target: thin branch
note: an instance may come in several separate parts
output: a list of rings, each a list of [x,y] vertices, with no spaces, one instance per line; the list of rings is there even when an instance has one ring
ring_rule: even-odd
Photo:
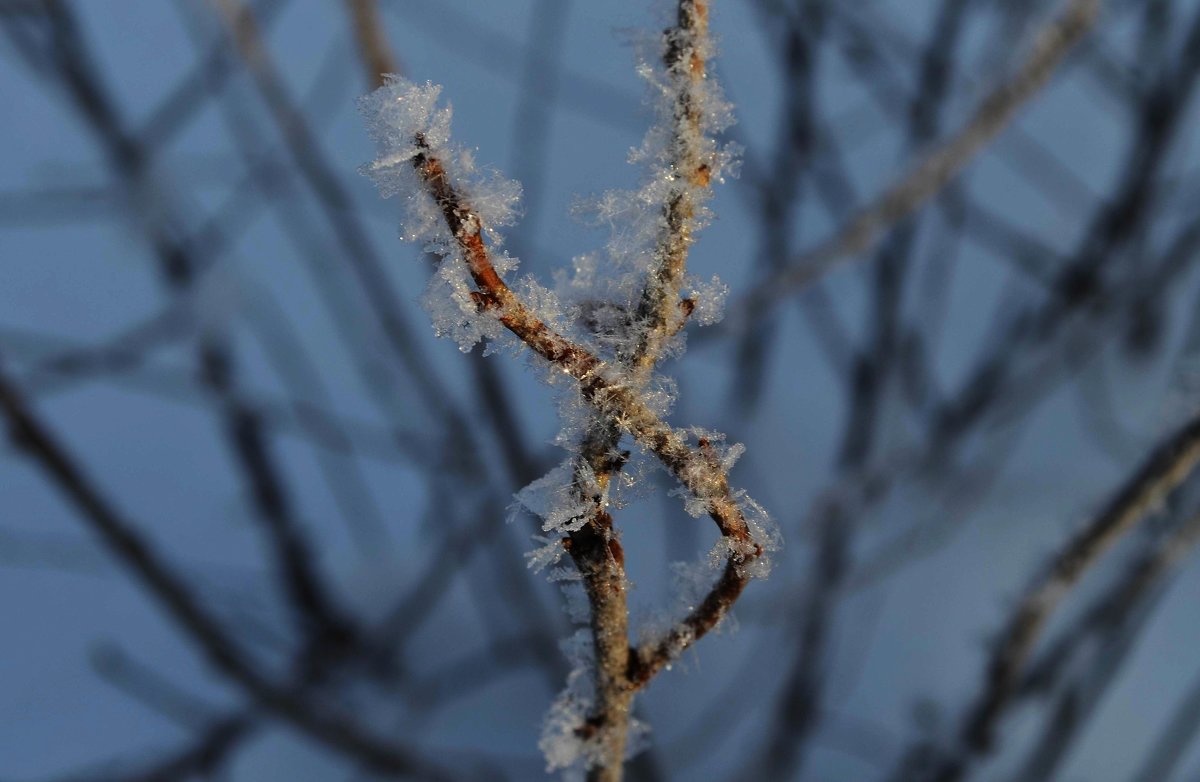
[[[1006,127],[1020,109],[1044,87],[1066,55],[1089,31],[1099,14],[1101,0],[1070,0],[1065,10],[1039,33],[1028,58],[1011,78],[992,91],[983,101],[963,128],[928,154],[898,182],[856,213],[828,239],[792,261],[789,267],[753,289],[741,302],[737,313],[739,321],[754,319],[780,299],[823,275],[844,259],[869,249],[895,223],[911,214],[940,191]]]
[[[438,416],[451,436],[471,443],[471,453],[478,450],[470,424],[430,364],[423,356],[401,311],[382,258],[359,219],[349,193],[326,158],[303,113],[293,99],[263,39],[253,10],[238,0],[212,0],[234,49],[240,55],[284,141],[290,158],[317,198],[353,272],[387,341],[412,379],[423,402]],[[518,440],[507,436],[505,416],[490,416],[491,424],[501,432],[500,441],[515,466],[525,473],[533,472],[532,461]],[[501,384],[492,377],[484,377],[483,388],[477,387],[478,396],[501,389]],[[499,393],[485,405],[494,409],[502,403]],[[490,367],[479,372],[491,376]]]
[[[411,161],[442,213],[444,219],[463,254],[472,278],[478,289],[473,296],[480,310],[490,312],[528,348],[578,383],[578,390],[586,401],[615,422],[649,451],[698,499],[704,501],[720,532],[736,544],[736,559],[746,564],[764,553],[761,547],[753,538],[724,471],[705,455],[687,445],[683,436],[660,419],[617,369],[550,327],[506,284],[492,263],[491,255],[483,240],[481,219],[459,195],[440,159],[434,157],[422,138],[415,141],[420,151]]]
[[[1067,670],[1073,655],[1090,640],[1098,636],[1112,635],[1122,626],[1160,582],[1191,553],[1200,541],[1200,512],[1193,512],[1181,522],[1175,521],[1172,528],[1164,534],[1155,534],[1144,552],[1138,556],[1122,577],[1105,590],[1069,627],[1060,632],[1058,639],[1041,654],[1022,679],[1017,696],[1027,698],[1050,691]]]
[[[255,507],[284,578],[284,587],[300,619],[315,640],[345,642],[353,636],[352,621],[344,614],[317,574],[315,559],[292,508],[282,475],[272,454],[261,416],[242,396],[235,383],[235,358],[229,347],[212,336],[201,341],[195,353],[203,384],[219,405],[228,445],[255,500]],[[198,247],[175,237],[175,211],[163,192],[152,186],[147,177],[151,153],[127,131],[117,105],[96,70],[72,10],[61,2],[46,2],[44,8],[49,38],[47,48],[57,76],[100,143],[111,167],[132,193],[165,201],[151,218],[142,220],[141,228],[155,255],[162,281],[173,294],[193,291],[203,266]]]
[[[586,724],[586,737],[600,749],[588,772],[590,782],[620,782],[634,694],[658,669],[646,663],[661,656],[656,652],[645,659],[630,644],[624,554],[605,504],[611,476],[622,468],[624,460],[618,453],[621,430],[618,423],[597,409],[590,420],[575,468],[575,489],[592,508],[588,523],[569,536],[567,549],[582,576],[590,607],[595,666],[594,675],[595,704]],[[647,278],[633,320],[639,339],[630,355],[618,355],[617,360],[631,378],[631,385],[640,389],[648,381],[668,342],[683,326],[689,309],[681,305],[680,290],[684,281],[696,207],[696,189],[708,190],[710,165],[698,143],[702,132],[698,90],[704,87],[708,41],[708,6],[706,0],[680,0],[676,26],[664,34],[664,67],[674,87],[671,169],[676,179],[663,204],[663,226],[654,255],[656,261]],[[683,631],[673,636],[662,652],[673,653]]]
[[[0,371],[0,409],[6,414],[14,441],[40,466],[55,485],[80,511],[82,521],[99,536],[105,547],[132,573],[180,629],[194,642],[211,666],[241,686],[255,702],[323,744],[348,755],[381,772],[425,774],[431,780],[450,779],[444,771],[426,762],[406,746],[380,739],[350,719],[311,704],[306,698],[275,684],[265,677],[177,574],[131,524],[109,502],[51,432],[41,422],[6,375]]]
[[[697,94],[705,78],[707,3],[681,0],[678,27],[667,32],[665,59],[669,78],[680,82],[674,109],[673,155],[677,184],[670,189],[664,209],[665,227],[657,249],[658,266],[652,271],[633,319],[639,342],[610,365],[547,325],[508,287],[496,269],[484,240],[482,219],[462,197],[441,160],[420,132],[411,139],[415,154],[406,157],[438,207],[477,289],[471,294],[479,311],[494,317],[528,347],[578,382],[580,394],[594,407],[594,418],[578,464],[575,489],[594,505],[591,520],[568,538],[566,546],[583,575],[592,610],[593,637],[596,651],[597,703],[583,738],[595,739],[600,750],[589,772],[594,780],[619,780],[631,697],[674,657],[717,624],[750,580],[748,564],[763,554],[763,546],[754,539],[723,469],[705,442],[694,450],[649,408],[639,393],[669,339],[679,331],[690,308],[679,297],[697,205],[694,189],[707,189],[713,167],[700,146],[701,110]],[[620,465],[614,448],[622,432],[628,433],[650,451],[706,506],[731,548],[725,572],[701,605],[660,640],[637,650],[629,648],[623,553],[603,501],[608,478]]]
[[[1054,687],[1054,697],[1040,735],[1019,773],[1019,779],[1035,782],[1054,779],[1061,764],[1116,678],[1163,592],[1162,585],[1166,578],[1195,548],[1200,539],[1200,515],[1194,512],[1134,563],[1125,576],[1092,605],[1083,622],[1088,626],[1080,635],[1093,637],[1094,643],[1085,648],[1090,654],[1084,665],[1059,668],[1070,677],[1064,682],[1056,675],[1037,685],[1041,688]],[[1157,758],[1164,772],[1152,779],[1164,780],[1170,777],[1171,753],[1185,750],[1187,731],[1195,731],[1195,724],[1186,725],[1197,705],[1185,704],[1155,750],[1165,753]]]
[[[199,777],[209,778],[228,762],[231,752],[252,736],[258,727],[252,715],[240,713],[214,721],[199,731],[198,736],[190,740],[180,748],[136,767],[128,768],[124,762],[105,763],[102,771],[73,773],[60,778],[55,782],[180,782]]]
[[[1200,734],[1200,679],[1197,679],[1187,691],[1172,715],[1166,728],[1157,739],[1144,760],[1134,782],[1159,782],[1169,779],[1188,749]]]
[[[488,421],[506,457],[506,463],[517,485],[526,485],[535,479],[539,472],[535,459],[531,456],[522,436],[522,431],[507,388],[491,362],[486,361],[483,356],[474,353],[470,356],[471,368],[475,376],[475,393],[480,407],[488,412]],[[387,75],[403,73],[399,63],[386,37],[375,0],[345,0],[353,20],[358,52],[369,84],[374,88],[384,85]]]
[[[385,74],[401,74],[402,70],[385,34],[377,3],[373,0],[345,0],[347,6],[351,15],[361,59],[368,82],[375,88],[383,85]]]
[[[284,141],[291,160],[310,187],[360,284],[363,294],[389,345],[413,380],[424,404],[451,428],[468,429],[467,424],[453,402],[453,398],[421,352],[408,324],[396,304],[396,298],[381,256],[358,217],[351,195],[326,158],[308,122],[291,95],[265,44],[254,11],[237,0],[211,0],[229,41],[244,63]]]
[[[924,778],[945,782],[961,779],[972,760],[993,750],[995,733],[1017,691],[1028,660],[1051,614],[1089,568],[1120,538],[1164,501],[1193,471],[1200,459],[1200,416],[1196,416],[1156,448],[1099,515],[1077,532],[1033,581],[1008,620],[990,656],[984,686],[963,719],[955,747],[944,755],[927,775],[915,770],[926,761],[928,748],[921,747],[908,754],[897,778]]]

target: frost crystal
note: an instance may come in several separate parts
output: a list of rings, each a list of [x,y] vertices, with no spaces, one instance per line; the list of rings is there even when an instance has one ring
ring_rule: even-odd
[[[453,339],[465,353],[481,340],[499,340],[505,331],[493,315],[480,312],[471,296],[472,280],[455,238],[447,228],[440,207],[427,192],[414,165],[418,154],[440,159],[453,174],[455,190],[478,218],[493,252],[496,269],[501,275],[516,268],[516,260],[496,251],[502,239],[495,229],[511,224],[518,214],[521,191],[519,184],[493,173],[480,173],[470,152],[449,145],[451,108],[437,106],[442,87],[428,83],[420,85],[396,76],[387,76],[384,85],[358,101],[377,149],[377,158],[361,170],[375,182],[383,197],[403,196],[406,211],[401,224],[401,237],[408,241],[423,242],[425,250],[442,258],[421,300],[438,335]]]
[[[539,746],[546,760],[548,772],[567,768],[586,760],[588,744],[576,731],[583,725],[594,699],[594,691],[591,674],[594,663],[592,639],[590,629],[581,629],[561,644],[562,648],[571,665],[566,687],[553,704],[545,719]]]
[[[449,107],[438,109],[437,103],[442,87],[429,82],[419,85],[397,76],[388,75],[382,86],[358,101],[359,112],[366,118],[369,135],[377,145],[378,158],[363,169],[376,183],[385,198],[407,190],[408,179],[395,177],[398,172],[410,170],[409,161],[418,154],[416,139],[421,138],[424,144],[436,153],[444,149],[449,140],[451,112]]]
[[[769,574],[772,564],[770,554],[782,548],[782,534],[776,521],[772,519],[763,507],[743,490],[734,493],[734,498],[748,526],[752,540],[763,549],[763,553],[752,561],[747,568],[750,576],[756,578],[764,578]]]
[[[541,543],[541,546],[525,554],[526,563],[528,568],[537,572],[557,563],[566,552],[560,537],[550,536],[534,536],[534,540]]]
[[[591,497],[601,498],[601,491],[595,480],[594,473],[585,465],[576,465],[574,457],[565,461],[541,478],[534,481],[515,495],[515,501],[510,510],[510,521],[523,509],[542,519],[542,530],[555,537],[542,539],[562,546],[558,539],[582,528],[587,521],[592,507]],[[540,562],[547,555],[538,555],[534,559]]]
[[[718,276],[713,275],[709,282],[705,282],[697,279],[689,279],[690,297],[694,304],[692,319],[700,325],[706,326],[718,323],[723,318],[725,302],[729,291],[728,285],[721,281]]]

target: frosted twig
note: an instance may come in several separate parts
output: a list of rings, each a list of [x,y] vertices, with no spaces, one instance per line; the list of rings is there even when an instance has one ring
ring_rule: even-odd
[[[643,382],[661,358],[667,341],[682,328],[691,308],[681,304],[679,291],[683,284],[696,215],[698,192],[710,190],[713,162],[703,147],[702,92],[707,75],[706,57],[711,44],[708,39],[708,0],[679,0],[677,27],[665,33],[664,66],[673,91],[670,162],[674,183],[667,193],[663,207],[663,226],[655,252],[655,266],[651,271],[639,302],[636,319],[640,333],[638,342],[629,362],[635,378]]]
[[[657,671],[648,662],[668,659],[684,637],[694,641],[708,628],[677,629],[661,653],[630,649],[624,555],[602,498],[613,473],[621,469],[623,461],[614,459],[622,432],[612,418],[597,410],[592,415],[577,458],[576,486],[583,490],[582,473],[590,473],[602,495],[592,500],[591,518],[583,528],[571,534],[568,550],[583,578],[590,605],[594,653],[594,703],[585,726],[596,748],[588,774],[592,782],[615,782],[621,778],[633,695]],[[696,208],[693,188],[708,190],[710,183],[710,163],[697,141],[703,134],[698,94],[706,75],[705,55],[708,48],[708,6],[703,0],[680,0],[676,26],[665,33],[663,61],[673,94],[670,166],[677,182],[668,191],[662,208],[663,224],[654,254],[654,263],[647,277],[634,318],[638,338],[631,354],[618,356],[637,387],[645,385],[669,340],[682,328],[691,309],[680,300]],[[712,605],[709,612],[718,621],[733,600]]]
[[[781,298],[819,278],[843,260],[869,249],[892,225],[910,215],[939,192],[1006,127],[1020,109],[1044,87],[1067,54],[1089,32],[1100,12],[1101,0],[1069,0],[1064,10],[1040,31],[1026,60],[1011,78],[993,90],[981,103],[963,128],[924,157],[900,180],[858,211],[829,238],[793,260],[788,267],[757,286],[745,296],[734,313],[736,326],[757,317]]]
[[[712,294],[681,298],[692,237],[708,216],[702,205],[733,155],[708,135],[728,124],[728,108],[705,74],[710,49],[707,0],[678,0],[676,24],[662,34],[662,66],[643,65],[643,72],[663,102],[664,124],[652,129],[637,158],[653,162],[647,182],[634,200],[653,211],[634,216],[632,251],[619,241],[610,246],[616,265],[633,264],[641,282],[634,291],[622,280],[611,306],[617,325],[590,324],[598,346],[575,339],[552,296],[530,281],[515,290],[504,278],[516,261],[494,250],[496,228],[511,220],[517,190],[510,184],[488,187],[471,178],[475,166],[448,146],[450,110],[437,108],[438,87],[389,79],[361,104],[380,154],[366,169],[386,196],[399,193],[409,198],[408,238],[429,240],[426,249],[442,257],[426,301],[438,332],[454,337],[465,351],[481,338],[496,340],[507,330],[554,369],[554,378],[569,378],[590,410],[575,460],[530,487],[530,495],[548,489],[555,497],[544,511],[517,499],[543,517],[548,538],[533,560],[543,562],[565,549],[576,563],[591,609],[591,640],[582,649],[578,637],[571,647],[594,662],[592,694],[566,695],[547,724],[547,756],[552,767],[585,759],[590,780],[620,780],[634,694],[680,653],[720,622],[753,575],[765,572],[765,560],[752,567],[775,542],[760,526],[763,510],[728,484],[727,471],[740,449],[721,455],[704,434],[692,448],[688,434],[665,424],[657,399],[647,391],[657,365],[693,311],[702,322],[711,321],[723,295],[717,280]],[[689,512],[709,514],[722,534],[720,553],[727,558],[722,575],[685,618],[639,649],[630,646],[623,551],[608,511],[609,483],[627,458],[618,448],[624,433],[652,453],[685,488]]]
[[[643,393],[655,366],[697,303],[681,297],[689,246],[701,215],[699,205],[726,156],[704,135],[716,104],[706,99],[707,2],[680,0],[677,25],[664,34],[665,77],[659,86],[670,101],[660,223],[641,297],[631,309],[625,340],[610,362],[572,338],[509,285],[495,259],[489,246],[494,226],[447,170],[451,159],[441,149],[448,135],[448,114],[435,110],[436,90],[385,81],[384,91],[363,103],[381,147],[380,158],[368,168],[386,194],[409,191],[404,168],[416,171],[416,184],[432,198],[438,220],[449,230],[430,246],[443,256],[437,284],[448,285],[452,308],[434,312],[439,329],[456,335],[464,348],[481,336],[495,337],[497,322],[574,383],[592,412],[580,453],[569,473],[574,506],[585,508],[549,522],[547,529],[557,532],[582,574],[592,610],[596,694],[592,711],[579,733],[586,744],[592,779],[619,780],[632,695],[679,653],[717,624],[751,578],[750,563],[762,556],[769,541],[757,539],[741,508],[750,502],[729,487],[725,466],[703,440],[693,449],[684,435],[667,425]],[[670,471],[717,524],[729,556],[723,573],[707,597],[661,639],[634,650],[629,645],[623,554],[606,508],[608,482],[623,462],[616,449],[623,432],[630,435]],[[427,235],[433,215],[421,213],[413,236]]]
[[[584,400],[610,418],[655,456],[698,499],[704,502],[721,533],[737,544],[739,561],[748,562],[763,554],[762,546],[755,542],[723,470],[711,464],[702,453],[689,447],[681,434],[663,421],[617,369],[547,325],[507,284],[496,270],[482,234],[483,223],[454,187],[441,160],[433,155],[423,138],[414,140],[418,152],[410,161],[437,205],[467,264],[468,271],[477,289],[471,296],[480,311],[490,313],[528,348],[575,381]]]
[[[704,502],[720,532],[734,544],[730,566],[715,595],[684,623],[702,633],[714,626],[720,617],[709,616],[712,611],[724,611],[749,580],[744,566],[761,555],[764,547],[754,540],[724,471],[699,451],[689,447],[680,434],[662,421],[612,367],[541,321],[498,275],[482,236],[482,222],[455,190],[440,159],[432,157],[424,139],[416,139],[417,153],[411,161],[434,199],[467,262],[472,279],[478,288],[473,297],[481,311],[492,311],[503,326],[517,336],[528,348],[576,380],[582,397],[652,453],[698,499]]]

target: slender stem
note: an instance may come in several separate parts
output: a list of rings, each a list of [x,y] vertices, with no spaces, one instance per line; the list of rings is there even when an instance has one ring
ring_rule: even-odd
[[[424,151],[413,157],[413,164],[435,200],[464,257],[476,287],[475,300],[481,310],[492,311],[500,322],[534,352],[577,381],[581,396],[655,456],[697,498],[703,501],[720,532],[734,543],[735,558],[744,565],[764,553],[761,546],[753,540],[748,525],[720,464],[686,443],[684,436],[662,421],[620,371],[547,325],[512,291],[496,271],[482,236],[482,222],[453,186],[441,161],[432,155],[422,139],[415,141]]]
[[[595,663],[594,680],[594,705],[585,727],[586,736],[600,747],[599,758],[588,771],[590,782],[617,782],[621,780],[634,692],[649,681],[650,668],[638,663],[637,653],[631,654],[623,553],[603,498],[611,477],[624,463],[617,455],[622,430],[612,418],[596,410],[580,448],[576,472],[576,488],[584,493],[589,474],[600,492],[587,525],[570,536],[568,549],[582,577],[590,604]],[[654,251],[657,264],[648,275],[633,321],[640,337],[631,353],[617,358],[639,389],[647,383],[668,342],[683,326],[690,308],[681,306],[680,291],[685,274],[695,211],[694,188],[708,188],[710,167],[698,146],[702,123],[695,93],[705,78],[706,66],[703,53],[708,24],[708,4],[699,0],[681,0],[678,9],[678,25],[665,33],[664,66],[675,87],[671,168],[677,177],[663,207],[664,226]],[[635,681],[631,676],[635,670],[645,677]]]
[[[595,659],[595,705],[580,733],[598,748],[588,778],[613,782],[621,778],[632,696],[679,653],[718,624],[749,581],[747,565],[764,551],[753,539],[719,461],[702,447],[694,450],[646,405],[640,394],[670,339],[681,329],[692,307],[680,297],[696,211],[696,192],[709,186],[711,167],[700,146],[701,117],[697,93],[704,82],[708,5],[700,0],[680,0],[678,26],[667,31],[664,57],[669,77],[677,82],[672,168],[677,178],[664,203],[664,228],[656,247],[657,265],[649,275],[635,315],[638,343],[610,365],[546,325],[507,285],[495,269],[483,237],[482,221],[454,186],[444,166],[421,136],[413,140],[419,150],[412,163],[441,211],[477,288],[473,295],[480,310],[489,312],[531,349],[578,381],[581,395],[593,405],[593,415],[577,461],[574,490],[593,505],[589,521],[564,542],[582,576],[591,607]],[[606,508],[607,483],[622,464],[617,451],[621,433],[628,433],[651,452],[696,496],[704,501],[722,534],[731,540],[731,555],[724,572],[708,596],[663,639],[638,650],[629,646],[623,551]]]
[[[353,22],[356,40],[360,51],[360,57],[366,73],[367,81],[375,87],[382,86],[385,75],[402,73],[399,62],[385,34],[377,3],[373,0],[345,0]]]
[[[6,416],[14,442],[27,453],[80,512],[82,519],[111,553],[132,573],[179,628],[195,643],[211,667],[241,687],[257,704],[323,744],[352,757],[375,770],[399,774],[415,774],[435,781],[450,778],[441,767],[430,764],[407,746],[379,738],[356,721],[315,704],[302,692],[281,686],[265,675],[172,567],[103,494],[63,445],[28,405],[18,388],[0,371],[0,411]]]
[[[1079,580],[1113,544],[1162,503],[1200,464],[1200,416],[1196,416],[1158,446],[1099,514],[1073,536],[1029,586],[1004,627],[990,657],[984,685],[963,720],[956,745],[938,757],[927,773],[915,770],[924,764],[928,747],[918,747],[907,755],[894,777],[898,779],[923,778],[945,782],[961,779],[974,760],[993,751],[996,730],[1018,694],[1027,662],[1051,614]]]
[[[1069,0],[1064,10],[1041,30],[1028,57],[1015,74],[988,94],[962,129],[932,150],[898,181],[865,206],[857,211],[828,239],[796,258],[784,269],[756,287],[743,299],[736,313],[740,325],[760,315],[787,294],[803,288],[849,257],[867,251],[891,227],[914,212],[939,192],[997,136],[1007,127],[1019,110],[1043,88],[1074,46],[1083,39],[1099,16],[1101,0]]]

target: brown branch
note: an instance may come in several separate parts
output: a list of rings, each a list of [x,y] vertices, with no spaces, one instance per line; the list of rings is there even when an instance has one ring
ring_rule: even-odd
[[[616,369],[544,323],[507,285],[496,271],[482,236],[482,224],[477,214],[466,204],[450,181],[442,163],[419,138],[416,145],[422,150],[413,159],[413,164],[440,209],[445,221],[464,256],[469,272],[478,289],[476,301],[531,350],[577,381],[583,398],[651,452],[694,496],[708,504],[709,514],[725,537],[731,538],[740,548],[739,558],[746,563],[762,554],[762,549],[753,539],[728,482],[726,474],[701,453],[689,447],[681,434],[662,421]]]
[[[383,26],[376,0],[346,0],[346,4],[351,15],[356,39],[368,82],[375,88],[383,85],[385,75],[402,73],[399,63],[383,31]]]
[[[619,782],[623,775],[623,765],[634,692],[627,677],[630,662],[629,623],[623,550],[613,528],[613,521],[597,496],[592,517],[584,527],[570,535],[565,544],[581,575],[591,609],[590,621],[594,654],[594,704],[584,725],[579,728],[580,736],[597,747],[588,772],[588,782]],[[582,454],[579,462],[586,463],[596,455]]]
[[[133,574],[177,626],[193,641],[212,667],[240,686],[256,703],[314,739],[381,772],[424,775],[431,779],[448,779],[447,773],[423,760],[405,746],[378,738],[348,717],[335,714],[265,677],[232,637],[206,609],[192,591],[126,518],[109,502],[53,434],[42,423],[6,375],[0,371],[0,408],[7,417],[13,441],[31,457],[80,513],[82,520],[100,539],[104,546]]]
[[[536,464],[520,435],[521,430],[507,389],[491,363],[478,354],[472,354],[470,359],[476,382],[475,387],[476,397],[489,414],[488,420],[507,458],[506,463],[518,486],[527,484],[536,478],[538,471]],[[375,0],[345,0],[352,18],[358,50],[368,83],[374,88],[382,87],[388,75],[401,74],[403,70],[386,37]]]
[[[570,535],[567,548],[582,577],[590,605],[594,655],[594,705],[584,728],[600,750],[588,771],[590,782],[619,782],[622,776],[633,696],[677,651],[706,632],[724,614],[737,595],[719,587],[722,598],[706,613],[712,620],[693,619],[693,626],[675,628],[664,642],[644,655],[630,646],[624,556],[604,499],[612,475],[621,469],[624,460],[615,458],[622,432],[616,422],[599,411],[593,413],[576,462],[576,490],[585,496],[591,489],[587,476],[592,475],[598,496],[579,498],[593,504],[588,524]],[[677,180],[663,207],[664,226],[654,254],[658,262],[647,278],[633,321],[640,338],[630,355],[616,357],[639,389],[647,382],[670,339],[682,330],[694,306],[679,297],[686,269],[696,207],[693,188],[708,188],[710,165],[696,144],[701,132],[701,116],[696,91],[702,88],[707,69],[703,54],[708,42],[708,7],[704,0],[680,0],[676,27],[665,32],[664,66],[676,92],[671,167]],[[725,575],[737,579],[737,567],[730,561]]]
[[[418,152],[411,162],[439,208],[477,288],[472,295],[479,310],[494,316],[523,343],[578,382],[581,394],[595,409],[577,464],[574,489],[593,505],[590,520],[564,542],[583,577],[591,607],[595,658],[595,706],[582,732],[599,745],[602,758],[588,770],[592,780],[620,780],[632,696],[672,659],[719,622],[750,579],[745,565],[762,554],[762,546],[754,541],[717,459],[690,447],[649,409],[639,394],[670,338],[679,331],[693,306],[680,298],[696,206],[693,189],[708,188],[711,166],[697,146],[702,118],[695,93],[705,79],[704,53],[707,33],[707,4],[696,0],[680,0],[678,27],[666,32],[668,77],[680,82],[674,113],[674,169],[679,180],[664,206],[665,227],[655,254],[660,261],[649,277],[634,320],[640,336],[636,347],[610,365],[549,327],[517,297],[496,271],[484,240],[481,220],[456,190],[444,166],[421,136],[413,139]],[[731,556],[718,583],[698,607],[660,641],[637,651],[629,647],[623,554],[604,504],[606,485],[621,462],[613,457],[622,432],[628,433],[659,458],[694,495],[705,501],[722,534],[732,540]]]
[[[1200,416],[1196,416],[1159,445],[1102,511],[1067,542],[1042,573],[1037,576],[1011,614],[991,655],[983,688],[963,720],[956,747],[938,761],[927,778],[944,782],[961,778],[974,758],[988,753],[993,749],[995,732],[1017,693],[1026,664],[1051,614],[1088,569],[1120,538],[1157,507],[1192,473],[1200,459]],[[910,778],[922,752],[910,752],[897,778]]]
[[[844,259],[869,249],[893,225],[911,214],[939,192],[1009,124],[1019,110],[1043,88],[1067,54],[1090,30],[1099,14],[1101,0],[1069,0],[1064,10],[1041,30],[1028,57],[1013,76],[993,90],[981,103],[961,130],[931,151],[897,182],[856,213],[828,239],[793,260],[788,267],[753,289],[740,303],[737,314],[739,324],[758,317],[778,300],[822,276]]]
[[[636,323],[641,333],[638,344],[628,362],[636,379],[644,382],[660,359],[668,340],[682,329],[690,308],[681,308],[679,291],[683,283],[691,243],[697,205],[696,190],[709,190],[713,161],[708,160],[697,143],[702,133],[701,101],[699,93],[707,76],[705,56],[708,45],[708,0],[679,0],[676,27],[667,31],[664,64],[675,91],[670,168],[676,181],[667,196],[663,212],[665,227],[660,236],[655,252],[657,267],[652,270],[643,291],[636,315]]]

